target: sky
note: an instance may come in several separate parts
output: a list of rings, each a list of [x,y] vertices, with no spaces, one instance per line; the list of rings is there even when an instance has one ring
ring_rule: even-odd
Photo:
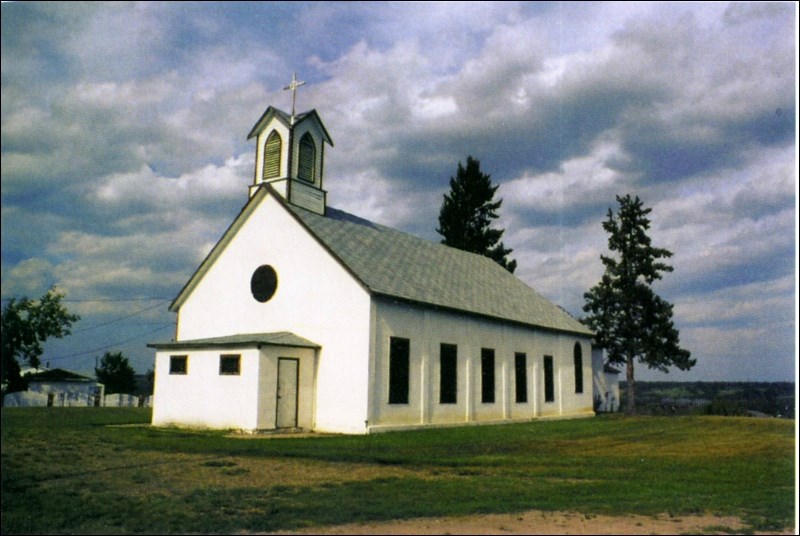
[[[141,374],[153,366],[154,352],[146,343],[172,339],[176,317],[167,307],[245,204],[253,177],[255,147],[247,134],[269,104],[289,112],[292,94],[283,90],[294,74],[307,83],[297,91],[297,112],[316,108],[335,144],[325,152],[325,184],[329,205],[437,242],[438,211],[458,164],[473,156],[498,187],[496,198],[503,200],[497,226],[518,265],[515,275],[577,317],[583,315],[583,294],[601,279],[608,238],[601,225],[621,195],[638,196],[650,212],[652,245],[670,250],[673,271],[655,284],[656,293],[672,304],[681,343],[698,360],[694,369],[664,374],[637,367],[636,379],[675,381],[795,381],[797,360],[797,5],[793,3],[543,3],[175,2],[107,3],[2,3],[2,299],[40,296],[53,284],[64,293],[67,309],[82,316],[69,337],[45,343],[44,364],[89,373],[105,351],[121,351]]]

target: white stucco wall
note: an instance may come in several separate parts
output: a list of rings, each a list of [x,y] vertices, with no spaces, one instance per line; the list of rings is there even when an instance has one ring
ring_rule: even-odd
[[[317,358],[315,416],[316,430],[362,434],[366,431],[369,352],[370,298],[367,292],[294,218],[280,203],[268,195],[253,211],[186,299],[179,311],[177,341],[237,334],[288,331],[317,343],[322,347]],[[274,296],[264,304],[253,299],[250,288],[251,277],[256,268],[266,263],[277,271],[278,284]]]
[[[247,349],[225,350],[214,349],[190,351],[160,351],[156,353],[153,411],[152,424],[158,426],[181,425],[214,428],[253,430],[258,428],[258,394],[260,353],[258,349]],[[240,375],[220,375],[220,355],[224,354],[240,354]],[[187,356],[187,374],[170,374],[170,357],[174,355]]]
[[[373,378],[375,388],[371,395],[372,409],[369,420],[372,430],[378,430],[385,427],[521,420],[552,416],[592,415],[592,382],[590,338],[574,335],[556,334],[504,323],[377,298],[375,302],[375,317]],[[410,376],[408,404],[389,404],[389,346],[390,336],[410,339]],[[439,404],[440,375],[439,377],[440,343],[457,344],[457,404]],[[481,348],[493,349],[495,353],[495,403],[481,402]],[[515,353],[526,353],[527,402],[516,403],[515,388]],[[546,354],[552,356],[554,363],[554,402],[544,402],[543,358]],[[583,393],[576,395],[573,352],[576,341],[582,345]]]
[[[264,430],[276,428],[278,367],[279,358],[298,359],[297,427],[307,429],[315,429],[314,414],[314,407],[315,401],[314,390],[316,367],[316,351],[304,348],[262,347],[262,362],[259,375],[258,429]]]
[[[298,365],[297,427],[310,429],[314,427],[314,414],[315,350],[304,348],[264,346],[262,348],[234,349],[176,350],[157,352],[154,394],[153,424],[159,426],[177,425],[252,431],[275,429],[276,423],[278,358],[297,359]],[[224,355],[241,355],[239,375],[222,375],[219,371],[220,357]],[[171,356],[187,356],[187,374],[169,374]]]

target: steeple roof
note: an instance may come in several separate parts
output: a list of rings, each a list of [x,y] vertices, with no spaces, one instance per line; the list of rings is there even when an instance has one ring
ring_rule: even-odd
[[[255,137],[269,124],[272,119],[276,119],[282,123],[288,128],[292,128],[291,115],[283,111],[272,106],[269,106],[252,128],[246,139],[250,140]],[[324,141],[333,147],[333,141],[323,124],[316,110],[311,110],[296,115],[294,124],[295,126],[306,120],[310,120],[315,121],[319,125]]]

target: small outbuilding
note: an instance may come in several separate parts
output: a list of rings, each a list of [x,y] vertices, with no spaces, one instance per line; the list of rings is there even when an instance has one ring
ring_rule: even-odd
[[[93,407],[100,406],[104,393],[104,385],[93,378],[62,369],[56,368],[28,375],[28,393],[35,393],[41,396],[46,396],[46,406],[72,406]]]

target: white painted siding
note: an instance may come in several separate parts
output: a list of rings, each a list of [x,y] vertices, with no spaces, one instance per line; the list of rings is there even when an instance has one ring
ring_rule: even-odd
[[[375,317],[372,408],[369,425],[375,430],[385,427],[524,420],[542,417],[592,415],[590,340],[586,337],[554,333],[396,302],[383,298],[375,298]],[[390,336],[410,339],[410,376],[408,404],[388,404]],[[457,402],[453,404],[439,404],[440,387],[439,362],[441,342],[458,346],[457,373]],[[481,399],[481,348],[493,349],[495,354],[495,403],[484,403]],[[526,353],[528,402],[516,403],[514,353]],[[543,358],[546,354],[552,356],[554,363],[554,402],[544,402]],[[576,341],[583,347],[584,392],[576,395],[573,359],[573,351]]]

